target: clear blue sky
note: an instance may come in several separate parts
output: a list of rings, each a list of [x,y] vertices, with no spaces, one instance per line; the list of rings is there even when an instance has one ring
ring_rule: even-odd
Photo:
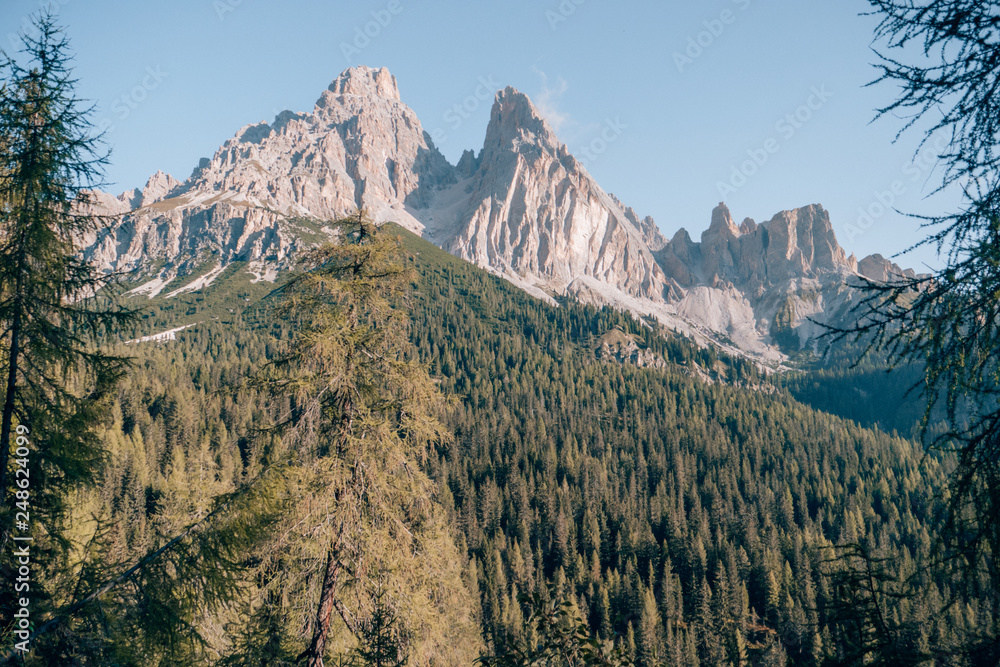
[[[858,255],[895,253],[920,237],[916,223],[888,210],[880,200],[914,212],[934,212],[946,204],[924,200],[938,177],[931,160],[910,164],[918,136],[891,143],[902,121],[890,118],[871,123],[875,109],[894,98],[893,86],[863,87],[873,77],[871,44],[875,18],[862,16],[865,0],[710,0],[706,1],[510,0],[499,2],[389,0],[338,2],[315,0],[175,0],[159,3],[118,0],[60,0],[53,3],[75,49],[79,94],[99,105],[94,121],[106,123],[114,153],[107,175],[114,193],[140,185],[158,168],[185,179],[202,156],[209,156],[243,124],[273,118],[281,109],[310,110],[322,90],[347,66],[387,66],[397,77],[402,96],[454,164],[464,149],[481,149],[492,99],[480,100],[485,89],[511,85],[527,93],[553,122],[561,139],[579,156],[589,153],[588,168],[602,186],[645,215],[652,215],[668,237],[683,225],[696,237],[709,223],[711,209],[723,198],[736,218],[766,220],[780,210],[821,202],[830,212],[842,246]],[[40,0],[4,0],[0,12],[0,46],[9,51],[13,34]],[[934,260],[930,252],[904,257],[910,267]]]

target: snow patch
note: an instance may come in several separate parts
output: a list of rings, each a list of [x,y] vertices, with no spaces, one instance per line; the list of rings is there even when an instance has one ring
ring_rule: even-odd
[[[174,279],[174,275],[160,276],[138,287],[126,292],[126,295],[136,295],[147,294],[150,299],[158,295],[165,287],[170,282]]]
[[[192,292],[202,289],[210,284],[221,274],[225,267],[220,264],[219,266],[188,284],[181,287],[167,294],[165,298],[171,298],[183,293]]]
[[[138,339],[127,341],[126,344],[150,342],[163,342],[176,340],[176,334],[184,329],[195,326],[201,322],[180,326],[179,327],[154,334],[142,337]]]

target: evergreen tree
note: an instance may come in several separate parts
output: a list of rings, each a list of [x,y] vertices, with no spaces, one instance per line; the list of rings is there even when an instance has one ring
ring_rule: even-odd
[[[275,397],[291,399],[290,409],[279,415],[276,427],[281,436],[267,458],[292,462],[286,469],[291,530],[265,546],[265,562],[283,561],[291,555],[300,562],[313,562],[318,576],[296,582],[292,576],[280,577],[287,594],[315,601],[308,646],[298,658],[308,667],[323,666],[332,629],[339,623],[359,640],[364,640],[362,621],[372,603],[366,592],[377,577],[389,571],[379,602],[409,605],[397,620],[408,634],[436,634],[440,651],[468,629],[470,604],[460,580],[460,563],[429,480],[419,469],[428,447],[446,444],[449,436],[434,415],[443,400],[422,366],[407,359],[407,318],[394,302],[405,297],[411,278],[397,240],[360,212],[335,222],[339,241],[316,248],[303,257],[308,269],[285,284],[278,317],[296,322],[297,329],[286,350],[270,365],[266,385]],[[477,648],[466,636],[448,649],[459,655]]]
[[[0,606],[4,619],[10,618],[12,584],[9,539],[32,537],[31,560],[35,575],[30,597],[34,618],[40,620],[53,608],[73,601],[67,558],[72,546],[68,530],[69,499],[75,490],[94,484],[104,460],[97,425],[108,413],[110,395],[129,364],[125,357],[108,352],[100,343],[115,339],[136,314],[116,301],[117,276],[100,272],[91,262],[77,255],[75,242],[84,235],[97,232],[105,220],[91,212],[90,189],[99,184],[106,157],[88,119],[91,111],[75,98],[68,41],[47,12],[33,18],[33,32],[21,34],[21,57],[0,53],[0,331],[3,352],[0,356],[0,549],[3,553]]]
[[[88,119],[91,109],[80,109],[69,67],[68,42],[49,14],[34,19],[37,35],[22,34],[26,63],[2,54],[0,69],[5,84],[0,89],[0,252],[0,324],[6,350],[3,356],[2,415],[0,422],[0,504],[7,511],[11,493],[9,462],[12,429],[19,424],[28,432],[39,457],[44,457],[52,470],[43,479],[32,479],[35,494],[51,494],[53,518],[57,517],[58,495],[75,483],[89,479],[100,452],[91,430],[108,394],[127,366],[127,359],[100,351],[95,344],[104,336],[117,336],[120,326],[133,320],[136,313],[117,304],[111,297],[118,276],[104,273],[77,255],[74,242],[83,235],[97,231],[104,219],[87,211],[92,198],[87,188],[97,186],[105,160]]]
[[[408,661],[405,633],[401,629],[398,617],[388,602],[385,591],[379,583],[371,597],[373,609],[369,618],[359,624],[360,644],[355,652],[360,663],[368,667],[403,667]]]
[[[896,98],[878,113],[907,116],[904,130],[919,126],[923,132],[921,147],[940,136],[947,142],[939,152],[942,169],[939,191],[953,186],[962,198],[948,212],[919,218],[930,231],[917,245],[934,247],[941,256],[941,268],[919,276],[890,276],[886,282],[867,282],[868,295],[859,308],[860,322],[847,333],[863,338],[893,360],[893,367],[914,363],[922,372],[913,385],[922,390],[926,407],[921,433],[927,445],[957,453],[957,463],[950,477],[949,518],[941,534],[948,558],[966,565],[968,583],[973,586],[984,574],[991,580],[993,627],[989,635],[969,650],[1000,662],[1000,452],[1000,412],[997,408],[1000,371],[997,343],[1000,332],[1000,152],[1000,78],[996,65],[1000,44],[996,3],[973,0],[869,0],[880,22],[877,28],[879,80],[898,85]],[[948,426],[936,432],[929,428],[940,414]]]

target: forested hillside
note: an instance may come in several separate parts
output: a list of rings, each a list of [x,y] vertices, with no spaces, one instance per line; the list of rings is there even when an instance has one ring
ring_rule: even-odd
[[[397,305],[410,313],[413,354],[427,365],[451,404],[440,416],[455,438],[428,452],[424,468],[437,485],[436,498],[452,521],[465,586],[479,594],[470,612],[482,627],[464,629],[466,645],[497,654],[522,641],[527,605],[518,595],[531,592],[572,600],[596,635],[621,640],[638,664],[814,664],[847,659],[880,639],[872,613],[884,614],[895,640],[919,648],[947,646],[988,620],[989,610],[976,604],[977,593],[917,569],[931,551],[937,506],[934,495],[946,472],[937,459],[924,460],[918,445],[806,407],[772,386],[745,362],[726,359],[679,338],[666,338],[622,313],[567,303],[554,308],[406,233],[418,277],[412,294]],[[272,354],[272,341],[288,336],[290,324],[270,321],[272,285],[247,281],[235,270],[201,293],[150,303],[145,333],[198,322],[167,343],[130,343],[139,365],[122,387],[105,439],[114,465],[84,513],[108,507],[116,539],[106,562],[123,564],[161,543],[188,520],[208,511],[213,498],[236,488],[261,455],[251,431],[264,417],[264,399],[243,383]],[[597,358],[594,340],[616,327],[670,363],[660,370]],[[211,617],[184,619],[210,640],[201,660],[221,655],[246,621],[237,607]],[[866,562],[832,546],[860,545],[876,573],[872,589],[862,586],[857,575]],[[443,630],[431,627],[421,631],[431,644]],[[913,600],[895,595],[922,589]],[[335,646],[344,651],[349,642],[343,634]],[[122,628],[141,620],[120,618]]]
[[[897,433],[901,436],[918,439],[926,405],[922,390],[923,371],[918,365],[907,362],[892,368],[884,353],[877,351],[867,351],[863,341],[839,340],[818,356],[812,355],[801,370],[787,374],[780,381],[796,399],[819,410],[849,418],[864,426]],[[930,434],[936,434],[940,428],[941,410],[936,410],[929,424]]]

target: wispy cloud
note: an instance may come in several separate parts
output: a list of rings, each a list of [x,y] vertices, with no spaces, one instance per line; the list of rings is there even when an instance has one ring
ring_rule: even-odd
[[[569,113],[562,111],[558,108],[559,100],[568,89],[568,83],[561,77],[557,77],[555,84],[551,85],[547,74],[536,66],[532,65],[532,71],[541,78],[542,87],[534,101],[539,112],[557,133],[565,126],[572,123]]]

